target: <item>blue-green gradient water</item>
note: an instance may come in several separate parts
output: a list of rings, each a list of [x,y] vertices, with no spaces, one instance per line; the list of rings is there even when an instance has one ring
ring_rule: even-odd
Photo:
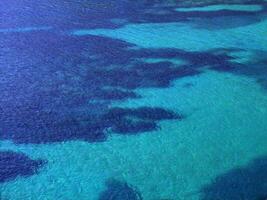
[[[56,1],[10,0],[0,4],[0,200],[190,200],[265,200],[267,196],[267,1],[262,0],[210,1],[138,1],[118,0],[104,1],[100,0]]]

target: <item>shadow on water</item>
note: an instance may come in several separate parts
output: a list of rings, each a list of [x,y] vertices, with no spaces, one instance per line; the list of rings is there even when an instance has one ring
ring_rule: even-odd
[[[36,173],[37,173],[38,168],[44,165],[46,161],[40,160],[32,160],[25,155],[21,153],[18,153],[10,151],[0,151],[0,183],[13,180],[17,177],[27,177]]]
[[[141,195],[136,189],[124,182],[119,181],[117,180],[111,179],[106,182],[106,185],[107,189],[100,194],[98,200],[142,200],[142,196]]]
[[[254,160],[246,166],[234,169],[230,171],[215,178],[213,182],[205,186],[202,190],[202,200],[267,200],[267,157],[263,157]]]

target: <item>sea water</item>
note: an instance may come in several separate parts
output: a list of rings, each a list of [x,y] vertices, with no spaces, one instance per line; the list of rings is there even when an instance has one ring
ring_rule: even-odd
[[[120,1],[102,2],[89,1],[65,2],[33,2],[24,0],[16,4],[11,2],[1,6],[0,41],[1,49],[0,74],[0,90],[2,96],[0,102],[0,178],[0,200],[52,200],[56,199],[69,200],[101,200],[105,199],[120,200],[128,199],[163,200],[259,200],[267,197],[267,92],[267,6],[266,1],[236,2],[232,6],[229,2],[197,3],[186,7],[178,3],[152,3]]]

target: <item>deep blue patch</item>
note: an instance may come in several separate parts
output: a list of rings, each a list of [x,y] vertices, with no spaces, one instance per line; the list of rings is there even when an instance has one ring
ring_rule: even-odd
[[[45,162],[41,160],[32,160],[25,155],[21,153],[18,153],[10,151],[1,151],[0,154],[0,183],[3,182],[9,181],[14,179],[17,177],[21,176],[25,177],[33,175],[37,173],[37,171]]]
[[[189,52],[177,49],[139,49],[134,45],[121,40],[91,35],[79,37],[64,35],[52,32],[36,32],[32,33],[13,33],[3,34],[1,39],[5,55],[1,61],[0,91],[2,95],[0,101],[0,133],[0,139],[12,140],[17,143],[40,143],[59,142],[69,140],[82,140],[93,142],[107,140],[107,128],[121,134],[132,134],[151,131],[156,129],[158,120],[169,119],[168,111],[161,108],[155,112],[154,108],[139,108],[131,110],[123,110],[127,115],[107,120],[107,114],[117,110],[110,108],[112,101],[116,101],[137,98],[142,98],[133,90],[139,88],[161,88],[170,87],[173,80],[189,76],[194,76],[200,74],[204,68],[235,73],[245,73],[243,65],[232,62],[233,57],[229,55],[234,50],[221,49],[204,52]],[[183,60],[186,64],[178,66],[171,62],[145,63],[146,58],[171,59]],[[246,71],[247,75],[251,75],[251,71]],[[175,119],[181,120],[181,116]],[[147,120],[147,116],[152,117]]]
[[[125,91],[117,89],[102,89],[104,90],[99,90],[95,95],[95,97],[100,99],[107,100],[121,100],[129,98],[139,98],[139,95],[131,91]]]
[[[265,200],[267,197],[267,157],[263,157],[258,159],[257,159],[252,162],[247,166],[240,168],[234,169],[224,174],[219,176],[210,184],[206,186],[202,189],[203,196],[202,200],[261,200]]]
[[[266,70],[267,61],[266,56],[267,58],[267,52],[265,51],[254,50],[253,52],[251,49],[250,53],[252,54],[250,59],[248,63],[244,63],[236,62],[234,61],[235,57],[234,56],[230,56],[231,53],[242,52],[247,51],[244,49],[225,49],[220,53],[224,55],[222,59],[223,60],[218,60],[218,64],[210,65],[209,69],[215,70],[221,72],[227,72],[239,75],[243,75],[256,79],[259,84],[265,89],[267,89],[267,68]]]
[[[136,50],[128,49],[134,45],[119,40],[94,36],[79,37],[65,36],[48,32],[24,33],[23,34],[15,33],[4,34],[3,39],[5,46],[5,56],[1,63],[1,71],[3,76],[0,77],[0,89],[2,96],[0,100],[0,125],[1,139],[12,140],[17,143],[42,143],[57,142],[69,140],[83,140],[91,142],[102,141],[107,138],[106,129],[112,128],[116,132],[123,134],[130,134],[151,131],[157,128],[157,121],[169,118],[165,109],[143,108],[129,110],[139,117],[138,121],[123,117],[116,121],[107,119],[107,114],[114,111],[109,106],[112,101],[139,98],[141,97],[132,90],[137,88],[158,87],[169,87],[172,81],[181,77],[196,75],[199,71],[191,67],[182,67],[178,68],[170,62],[161,62],[153,64],[135,60],[140,58],[151,57],[181,57],[181,53],[174,50],[160,51],[152,51],[145,49]],[[150,115],[157,113],[157,118],[142,119],[142,117],[148,118],[143,114]]]
[[[162,120],[173,119],[180,120],[184,117],[178,114],[159,108],[141,107],[136,109],[118,108],[113,108],[108,111],[108,113],[104,114],[102,118],[101,123],[108,123],[112,130],[120,134],[133,134],[137,133],[150,131],[155,130],[157,127],[156,121]]]
[[[106,182],[106,185],[107,189],[101,193],[98,199],[99,200],[142,200],[142,196],[141,195],[138,191],[127,184],[127,183],[112,179]]]
[[[204,67],[215,70],[235,72],[232,69],[243,69],[241,65],[232,62],[233,57],[228,55],[232,50],[217,50],[206,52],[189,52],[177,49],[139,49],[132,44],[120,40],[97,36],[90,36],[78,37],[63,35],[51,32],[37,32],[33,33],[13,33],[3,34],[2,38],[5,56],[1,61],[0,91],[2,96],[0,100],[0,133],[0,139],[12,140],[17,143],[40,143],[59,142],[69,140],[83,140],[91,142],[102,141],[107,138],[107,128],[121,134],[132,134],[156,130],[158,120],[170,119],[166,113],[172,113],[161,108],[138,108],[131,110],[124,109],[126,115],[111,119],[107,119],[107,115],[117,110],[110,108],[110,104],[114,101],[137,98],[142,98],[133,90],[139,88],[147,88],[151,87],[162,88],[171,86],[172,81],[182,77],[199,75]],[[145,58],[174,59],[184,60],[186,64],[178,66],[171,62],[146,63]],[[173,119],[182,119],[180,116]]]

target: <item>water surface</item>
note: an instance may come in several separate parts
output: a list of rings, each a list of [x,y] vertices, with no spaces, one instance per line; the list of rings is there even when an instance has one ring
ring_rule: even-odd
[[[0,6],[0,192],[0,200],[48,200],[52,199],[67,200],[104,200],[108,199],[119,200],[159,200],[163,199],[178,200],[260,200],[267,197],[267,62],[267,2],[258,0],[242,1],[192,1],[168,2],[122,1],[118,0],[106,1],[81,0],[77,1],[38,1],[23,0],[17,2],[9,1]]]

